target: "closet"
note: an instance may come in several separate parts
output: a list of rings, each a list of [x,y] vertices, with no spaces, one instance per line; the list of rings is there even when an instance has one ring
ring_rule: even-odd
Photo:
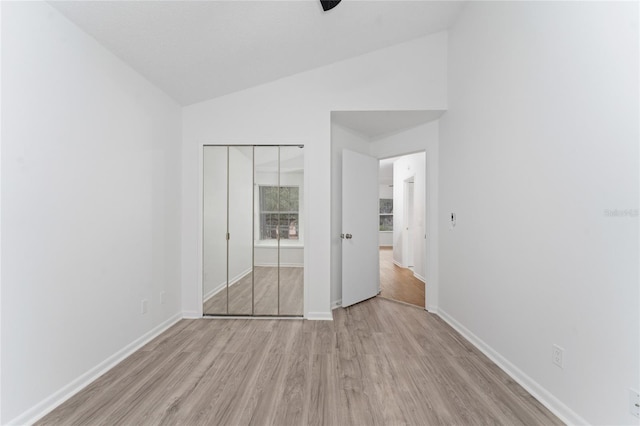
[[[298,145],[264,146],[235,145],[223,146],[218,145],[203,147],[203,315],[238,316],[303,316],[304,234],[303,228],[304,172],[304,148]]]

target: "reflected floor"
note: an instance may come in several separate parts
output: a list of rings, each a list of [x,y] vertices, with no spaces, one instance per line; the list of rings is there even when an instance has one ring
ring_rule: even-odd
[[[229,310],[226,309],[227,301],[227,292],[225,288],[204,302],[204,313],[211,315],[290,315],[303,316],[303,267],[280,267],[280,285],[278,290],[278,267],[255,267],[253,275],[250,273],[235,283],[228,287],[228,294]],[[252,313],[252,278],[255,284],[253,291],[255,302],[254,308]]]

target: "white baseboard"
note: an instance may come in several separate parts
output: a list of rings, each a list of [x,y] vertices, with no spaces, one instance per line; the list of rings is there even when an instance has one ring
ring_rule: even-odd
[[[426,280],[425,277],[422,276],[418,274],[414,271],[413,273],[414,277],[426,284]]]
[[[80,391],[99,377],[156,337],[183,318],[182,313],[178,313],[157,326],[112,355],[59,390],[9,422],[8,425],[20,425],[33,424],[64,402]]]
[[[197,311],[183,311],[182,314],[182,318],[185,319],[199,319],[203,317],[202,313],[201,313]]]
[[[331,321],[333,320],[333,316],[331,312],[309,312],[306,317],[307,320],[327,320]]]
[[[443,320],[457,331],[490,359],[507,374],[531,394],[535,398],[566,424],[571,425],[583,425],[589,423],[568,407],[542,386],[510,362],[499,353],[456,320],[444,311],[440,309],[436,312]]]
[[[342,301],[340,298],[339,300],[333,301],[331,304],[331,309],[333,310],[342,306]]]
[[[399,262],[395,260],[393,260],[393,264],[394,264],[399,267],[404,268],[406,267]]]

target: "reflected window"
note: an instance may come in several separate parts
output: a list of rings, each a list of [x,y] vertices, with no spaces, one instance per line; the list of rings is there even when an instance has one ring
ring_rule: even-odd
[[[299,186],[259,186],[260,224],[259,234],[261,240],[277,239],[279,234],[280,239],[298,240],[299,236]]]

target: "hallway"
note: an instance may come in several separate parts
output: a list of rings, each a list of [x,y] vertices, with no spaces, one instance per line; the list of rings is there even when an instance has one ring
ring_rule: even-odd
[[[425,308],[425,283],[416,278],[410,269],[397,266],[393,262],[393,251],[392,247],[380,247],[380,279],[381,291],[380,296],[402,302]]]

